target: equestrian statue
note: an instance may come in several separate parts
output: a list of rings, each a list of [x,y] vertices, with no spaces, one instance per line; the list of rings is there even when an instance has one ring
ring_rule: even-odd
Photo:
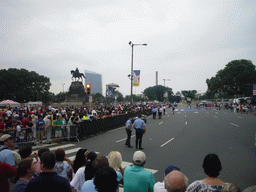
[[[72,77],[72,81],[74,77],[76,82],[77,81],[81,78],[81,81],[83,76],[86,80],[86,78],[84,74],[79,72],[78,68],[77,67],[75,71],[73,70],[71,70],[71,74],[74,75]],[[75,79],[78,78],[78,80]]]

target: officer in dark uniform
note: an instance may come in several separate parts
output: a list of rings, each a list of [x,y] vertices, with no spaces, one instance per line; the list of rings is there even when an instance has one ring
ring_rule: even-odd
[[[141,115],[138,115],[138,119],[135,120],[133,124],[133,127],[136,131],[136,149],[138,149],[138,145],[139,143],[139,148],[140,150],[144,149],[142,147],[142,138],[144,133],[145,135],[146,131],[146,126],[145,122],[141,119]]]

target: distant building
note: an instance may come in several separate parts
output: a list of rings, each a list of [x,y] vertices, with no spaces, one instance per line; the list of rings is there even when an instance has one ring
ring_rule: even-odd
[[[102,75],[91,71],[87,71],[86,69],[85,74],[85,78],[86,76],[85,83],[86,84],[91,84],[91,94],[95,94],[98,93],[102,94]]]

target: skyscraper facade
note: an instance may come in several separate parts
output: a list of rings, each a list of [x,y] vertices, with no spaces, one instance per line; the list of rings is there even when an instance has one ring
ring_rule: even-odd
[[[91,71],[86,70],[85,73],[85,78],[86,76],[85,83],[86,84],[91,84],[91,94],[95,94],[98,93],[102,94],[102,75]]]

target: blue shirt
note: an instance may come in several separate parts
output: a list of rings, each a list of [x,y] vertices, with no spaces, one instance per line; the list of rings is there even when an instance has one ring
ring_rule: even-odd
[[[156,112],[158,111],[154,108],[153,107],[152,112]]]
[[[145,121],[140,118],[139,118],[135,120],[133,124],[135,127],[135,129],[143,129],[144,127],[145,126],[146,126],[145,122],[143,122]]]
[[[41,120],[37,120],[36,124],[37,126],[37,130],[43,130],[43,128],[41,126],[45,125],[45,123],[43,119]]]
[[[132,129],[132,123],[130,119],[128,121],[127,119],[126,126],[127,126],[131,129]],[[127,128],[128,127],[126,127],[126,128]]]
[[[7,146],[3,145],[1,147],[0,145],[0,162],[4,162],[10,164],[11,166],[15,166],[15,162],[13,153]],[[1,151],[1,149],[2,149],[4,150]],[[7,148],[5,149],[2,148]]]
[[[14,192],[25,192],[26,189],[28,184],[26,181],[19,179],[16,183],[14,187]]]

